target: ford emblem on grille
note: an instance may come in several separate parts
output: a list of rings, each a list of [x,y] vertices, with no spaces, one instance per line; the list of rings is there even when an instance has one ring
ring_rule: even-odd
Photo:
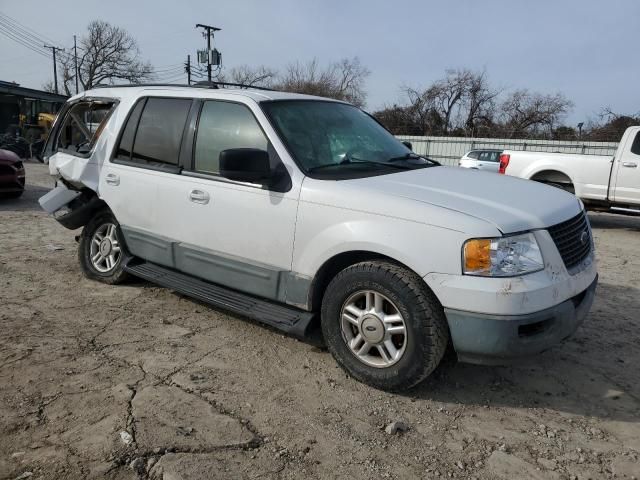
[[[587,230],[584,230],[580,236],[580,240],[581,244],[585,245],[589,240],[589,235]]]

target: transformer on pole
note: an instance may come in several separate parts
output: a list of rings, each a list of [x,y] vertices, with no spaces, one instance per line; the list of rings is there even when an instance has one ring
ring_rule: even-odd
[[[203,32],[207,39],[207,50],[198,50],[198,63],[207,63],[207,78],[210,83],[212,80],[212,65],[221,65],[221,54],[216,48],[212,49],[211,43],[216,31],[220,31],[220,28],[202,24],[197,24],[195,28],[203,28],[205,32]]]

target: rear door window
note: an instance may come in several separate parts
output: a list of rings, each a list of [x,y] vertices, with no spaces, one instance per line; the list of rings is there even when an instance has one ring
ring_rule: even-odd
[[[631,152],[637,155],[640,155],[640,133],[639,131],[636,135],[631,147]]]
[[[135,134],[146,99],[140,99],[131,112],[123,128],[123,132],[115,155],[115,159],[130,161],[133,148],[133,143],[135,138]]]
[[[139,119],[137,129],[133,139],[133,146],[130,161],[145,165],[161,164],[178,165],[180,147],[192,99],[184,99],[149,97],[146,102]],[[130,139],[127,135],[129,126],[127,125],[117,152],[121,151],[126,152]]]
[[[480,154],[479,160],[489,162],[498,162],[499,160],[499,152],[489,151],[485,151]]]
[[[65,116],[58,132],[55,143],[54,150],[58,151],[62,151],[80,156],[87,156],[92,150],[100,136],[115,105],[115,102],[103,101],[82,101],[70,107]]]

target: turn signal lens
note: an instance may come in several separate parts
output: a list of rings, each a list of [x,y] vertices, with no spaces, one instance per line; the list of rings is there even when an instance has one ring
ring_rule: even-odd
[[[491,266],[491,257],[490,253],[491,241],[490,239],[476,239],[465,242],[464,249],[464,271],[467,273],[489,271]]]
[[[542,270],[544,266],[541,252],[535,237],[532,233],[527,233],[502,237],[468,240],[463,246],[463,273],[468,275],[502,277],[517,276]]]

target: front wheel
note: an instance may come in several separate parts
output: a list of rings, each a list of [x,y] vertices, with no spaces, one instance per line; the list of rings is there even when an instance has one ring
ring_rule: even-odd
[[[322,329],[328,348],[342,368],[357,380],[382,390],[397,391],[412,387],[427,377],[439,364],[445,352],[449,336],[448,328],[442,307],[436,298],[419,276],[403,267],[384,261],[361,262],[343,270],[331,281],[325,293],[322,305]]]
[[[78,255],[81,266],[85,275],[89,278],[109,284],[116,284],[124,282],[130,276],[124,270],[124,261],[127,257],[126,248],[122,240],[123,236],[118,223],[112,213],[108,211],[101,211],[84,228],[80,238]]]

